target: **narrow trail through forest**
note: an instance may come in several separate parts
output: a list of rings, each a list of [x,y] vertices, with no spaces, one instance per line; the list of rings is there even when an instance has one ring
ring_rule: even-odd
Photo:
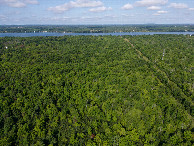
[[[136,48],[134,44],[133,44],[126,38],[124,38],[125,41],[129,43],[132,48],[134,48],[137,53],[149,64],[150,64],[149,68],[152,70],[153,70],[154,75],[159,79],[161,83],[165,84],[166,86],[170,88],[171,91],[173,96],[177,101],[179,103],[183,106],[190,116],[193,117],[192,112],[192,107],[194,107],[194,105],[191,98],[185,95],[181,88],[175,83],[168,78],[167,74],[163,71],[156,65],[151,62],[143,53]],[[174,92],[178,92],[177,93],[175,96]],[[158,74],[160,75],[162,76],[158,76]]]

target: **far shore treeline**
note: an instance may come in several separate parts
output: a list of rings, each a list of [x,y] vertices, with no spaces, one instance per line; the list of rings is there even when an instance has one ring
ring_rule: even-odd
[[[132,24],[130,25],[0,25],[0,33],[23,33],[42,32],[54,32],[65,33],[63,32],[70,33],[104,33],[123,32],[188,32],[194,32],[194,24],[138,24]]]

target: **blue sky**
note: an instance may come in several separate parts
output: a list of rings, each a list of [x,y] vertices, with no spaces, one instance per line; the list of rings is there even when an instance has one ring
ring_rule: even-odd
[[[194,0],[0,0],[0,25],[5,24],[15,24],[19,25],[28,24],[86,24],[145,24],[149,23],[164,24],[194,24]]]

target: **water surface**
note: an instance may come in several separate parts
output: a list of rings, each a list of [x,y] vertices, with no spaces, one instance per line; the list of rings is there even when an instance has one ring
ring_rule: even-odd
[[[82,36],[80,35],[86,36],[90,35],[95,36],[100,36],[111,35],[115,36],[130,35],[134,36],[137,35],[146,35],[163,34],[168,34],[187,35],[187,34],[190,35],[194,35],[194,32],[129,32],[113,33],[55,33],[49,32],[45,33],[42,32],[38,33],[0,33],[0,37],[25,37],[42,36],[64,36],[68,35],[77,36]]]

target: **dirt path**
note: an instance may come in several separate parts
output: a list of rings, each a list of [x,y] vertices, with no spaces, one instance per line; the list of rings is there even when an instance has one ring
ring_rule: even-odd
[[[192,101],[193,100],[189,98],[191,97],[187,97],[184,93],[180,87],[178,87],[178,85],[169,79],[166,73],[159,68],[156,64],[154,64],[145,56],[144,55],[140,50],[136,49],[134,45],[126,38],[124,38],[125,41],[129,43],[131,47],[135,49],[138,54],[148,63],[150,64],[150,68],[153,72],[154,74],[160,81],[162,83],[168,87],[170,88],[172,95],[173,95],[175,91],[177,95],[174,95],[174,97],[180,105],[181,104],[184,108],[185,106],[185,110],[189,112],[188,113],[192,118],[192,114],[191,116],[190,113],[192,109],[191,109],[194,105]],[[180,96],[177,96],[178,95]]]
[[[127,38],[123,39],[127,42],[134,48],[134,46]]]

